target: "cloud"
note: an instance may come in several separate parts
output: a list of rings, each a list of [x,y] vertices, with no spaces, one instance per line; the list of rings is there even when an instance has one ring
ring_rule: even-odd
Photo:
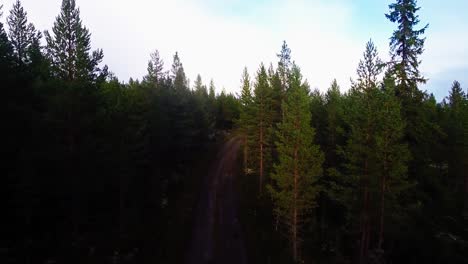
[[[77,0],[83,20],[92,33],[93,46],[104,49],[105,61],[120,79],[126,80],[130,77],[140,78],[146,73],[146,66],[149,55],[154,49],[158,49],[163,56],[166,66],[170,66],[174,52],[179,51],[187,75],[193,80],[199,72],[207,83],[212,77],[220,90],[223,86],[229,91],[235,92],[239,90],[242,69],[246,65],[253,75],[260,62],[276,64],[277,56],[283,40],[287,40],[292,50],[293,57],[302,68],[304,74],[314,87],[326,88],[334,77],[345,83],[353,73],[363,45],[354,43],[348,35],[347,30],[350,15],[344,5],[295,0],[251,5],[246,1],[231,1],[231,5],[236,5],[239,10],[252,8],[251,12],[243,12],[220,15],[219,10],[212,10],[209,4],[201,4],[199,0],[147,1],[135,0],[130,3],[126,0],[101,1]],[[28,12],[30,20],[34,22],[38,28],[50,29],[60,7],[60,0],[23,0],[23,4]],[[13,0],[8,0],[5,4],[6,9],[12,5]]]

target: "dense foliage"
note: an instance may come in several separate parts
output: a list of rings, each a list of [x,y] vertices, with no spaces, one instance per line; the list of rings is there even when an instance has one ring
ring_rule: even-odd
[[[8,30],[0,23],[0,81],[3,92],[3,114],[6,121],[3,131],[2,144],[6,159],[0,185],[3,205],[6,210],[1,225],[2,242],[1,263],[43,263],[50,261],[69,263],[108,262],[110,257],[119,261],[130,258],[152,263],[183,258],[175,252],[183,250],[184,244],[172,240],[184,241],[190,237],[191,215],[186,211],[193,207],[196,199],[197,173],[202,174],[203,161],[214,144],[219,131],[231,129],[239,114],[238,101],[232,94],[215,95],[213,82],[209,92],[199,76],[193,90],[189,87],[179,55],[175,53],[173,66],[170,73],[164,71],[162,62],[157,51],[151,54],[147,74],[142,81],[121,82],[101,64],[103,50],[91,51],[91,34],[80,19],[80,13],[74,0],[64,0],[51,33],[45,32],[46,46],[41,46],[41,34],[27,20],[27,15],[17,0],[8,18]]]
[[[263,194],[251,195],[252,189],[245,191],[245,199],[251,201],[250,209],[245,209],[243,217],[249,231],[258,230],[248,238],[255,241],[249,248],[257,263],[300,261],[320,263],[466,263],[468,259],[467,206],[468,194],[466,170],[468,98],[458,82],[454,82],[448,97],[438,104],[433,96],[417,87],[426,81],[418,69],[421,62],[418,58],[423,52],[425,39],[423,35],[428,26],[418,29],[418,8],[415,0],[396,0],[386,18],[398,25],[390,39],[391,60],[387,62],[381,60],[372,41],[367,43],[363,58],[357,68],[357,79],[344,94],[335,79],[326,93],[307,90],[308,84],[297,83],[298,69],[291,61],[291,51],[284,42],[278,57],[277,69],[270,68],[268,83],[264,82],[264,66],[260,65],[253,87],[265,87],[261,93],[249,94],[244,83],[241,98],[241,120],[238,131],[246,139],[244,148],[256,150],[259,144],[266,146],[263,152],[253,151],[243,152],[246,175],[243,180],[245,185],[269,185],[271,203]],[[268,117],[267,138],[260,133],[262,117]],[[260,112],[248,102],[269,102]],[[268,157],[271,163],[262,164],[263,157]],[[243,207],[248,207],[250,202],[244,201]],[[305,103],[309,112],[303,111]],[[284,250],[285,240],[289,246]],[[260,175],[258,180],[251,176]],[[302,126],[309,121],[308,127]]]
[[[7,28],[0,22],[0,83],[3,90],[2,111],[4,123],[1,140],[4,156],[3,175],[0,179],[0,199],[6,212],[0,220],[0,262],[6,263],[181,263],[190,234],[200,183],[217,147],[217,141],[230,132],[242,142],[243,175],[239,178],[241,218],[250,261],[259,263],[468,263],[468,95],[459,82],[454,81],[448,96],[441,102],[419,88],[426,80],[419,70],[427,26],[417,29],[419,8],[414,0],[396,0],[386,17],[397,26],[390,39],[391,60],[382,62],[372,41],[367,42],[363,58],[357,66],[357,79],[342,92],[335,79],[326,93],[312,91],[291,56],[291,49],[283,42],[276,66],[261,64],[253,77],[244,68],[239,95],[216,93],[213,80],[206,86],[199,74],[193,85],[189,84],[180,55],[176,51],[170,69],[166,69],[157,49],[150,55],[147,74],[140,80],[119,81],[102,63],[103,50],[91,51],[91,33],[83,24],[75,0],[64,0],[51,32],[45,31],[45,41],[41,41],[42,35],[27,18],[27,14],[17,0],[7,17]]]

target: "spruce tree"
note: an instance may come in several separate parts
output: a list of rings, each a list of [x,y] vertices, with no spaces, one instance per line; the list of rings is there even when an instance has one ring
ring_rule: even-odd
[[[302,76],[298,67],[293,65],[289,81],[289,88],[286,99],[283,105],[285,115],[283,120],[278,126],[276,146],[278,150],[278,163],[274,165],[274,170],[271,176],[273,184],[268,187],[273,199],[275,213],[279,216],[280,222],[286,227],[292,250],[294,261],[300,261],[300,245],[303,225],[310,217],[310,210],[315,206],[316,202],[315,198],[318,193],[316,183],[322,172],[323,155],[318,146],[313,143],[315,131],[310,125],[311,120],[310,107],[310,101],[308,96],[307,89],[302,81]]]
[[[428,26],[426,25],[420,29],[414,29],[420,22],[419,17],[416,13],[420,9],[417,5],[417,0],[395,0],[397,2],[389,5],[390,13],[385,15],[391,22],[398,24],[398,28],[394,31],[390,41],[390,45],[392,61],[390,63],[390,70],[396,78],[397,84],[397,94],[402,98],[409,99],[414,98],[417,94],[417,84],[426,82],[418,68],[421,62],[418,57],[423,53],[425,38],[420,37],[425,33]]]
[[[78,80],[83,81],[93,82],[97,81],[100,76],[106,72],[105,69],[101,71],[98,67],[103,58],[103,52],[101,49],[91,52],[91,35],[88,29],[82,25],[79,9],[76,6],[75,0],[62,0],[61,13],[57,17],[52,30],[52,36],[47,30],[45,33],[47,44],[46,50],[52,65],[52,69],[55,76],[63,80],[70,81]]]
[[[14,4],[7,19],[7,22],[9,26],[9,34],[8,34],[14,50],[14,55],[18,66],[23,65],[29,64],[31,61],[31,55],[32,49],[36,48],[42,36],[42,34],[38,31],[37,31],[32,23],[28,23],[27,14],[24,10],[19,0],[17,0]]]

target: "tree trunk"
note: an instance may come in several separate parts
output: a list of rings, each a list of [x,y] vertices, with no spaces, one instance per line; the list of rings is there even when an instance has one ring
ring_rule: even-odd
[[[247,141],[247,135],[244,135],[243,144],[243,157],[244,169],[244,173],[247,174],[248,167],[247,162],[248,162],[248,158],[247,154],[248,156]]]
[[[385,190],[387,170],[387,164],[386,160],[384,160],[383,177],[382,175],[381,183],[380,212],[380,225],[379,230],[378,249],[382,251],[383,246],[384,234],[384,222],[385,202]]]
[[[298,171],[298,149],[299,148],[295,147],[294,154],[294,177],[293,204],[293,216],[292,231],[293,239],[292,237],[293,247],[293,258],[296,263],[298,260],[298,210],[297,206],[298,194],[298,176],[299,178]]]
[[[260,163],[259,180],[259,191],[260,195],[262,193],[263,181],[263,144],[263,136],[264,138],[263,131],[264,133],[262,124],[260,128]]]
[[[369,216],[368,207],[369,201],[368,178],[368,162],[369,161],[365,160],[364,171],[362,182],[364,190],[363,191],[363,204],[361,216],[361,222],[360,227],[361,231],[360,250],[359,259],[359,263],[363,264],[367,262],[368,249],[369,243],[370,232],[369,223]]]
[[[77,173],[76,169],[80,165],[75,162],[76,156],[76,135],[74,125],[73,127],[74,121],[74,116],[70,110],[68,110],[67,120],[68,124],[68,149],[69,153],[68,160],[68,167],[71,185],[71,206],[72,228],[74,235],[78,235],[79,229],[79,219],[78,219],[80,215],[79,211],[78,184]]]
[[[464,210],[463,214],[464,216],[464,220],[468,222],[468,173],[465,173],[464,182]]]

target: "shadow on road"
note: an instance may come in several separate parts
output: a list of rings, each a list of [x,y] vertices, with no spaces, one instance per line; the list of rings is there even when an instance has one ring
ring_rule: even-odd
[[[190,264],[207,263],[232,263],[241,264],[246,263],[246,252],[244,243],[242,239],[241,228],[238,216],[238,199],[236,190],[234,188],[234,180],[237,175],[237,160],[240,143],[238,139],[230,139],[223,146],[218,153],[215,160],[206,177],[196,214],[196,218],[189,250],[186,257],[186,263]]]

